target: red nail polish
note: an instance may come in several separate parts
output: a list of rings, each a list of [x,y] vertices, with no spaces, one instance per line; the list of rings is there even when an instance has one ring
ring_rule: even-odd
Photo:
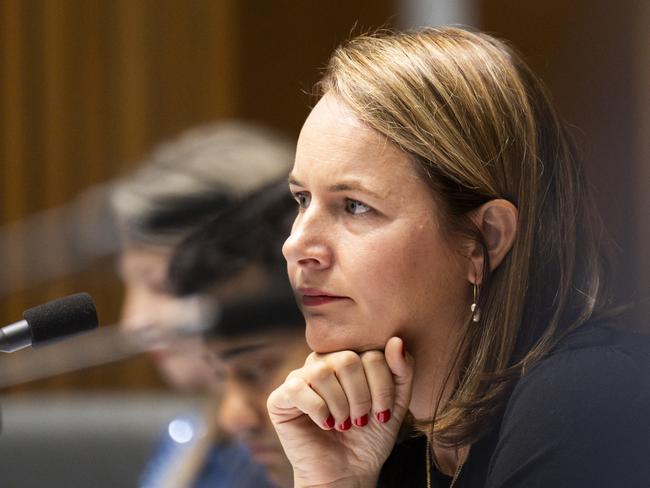
[[[351,419],[349,418],[347,418],[343,423],[339,425],[339,429],[343,431],[346,431],[350,429],[352,425]]]
[[[324,423],[325,427],[329,429],[333,428],[335,424],[335,421],[332,415],[330,414],[327,418]]]
[[[368,422],[368,415],[366,414],[356,419],[355,420],[354,422],[356,426],[361,427],[365,426]]]
[[[386,423],[390,420],[391,416],[391,414],[390,409],[389,409],[376,413],[377,419],[380,423]]]

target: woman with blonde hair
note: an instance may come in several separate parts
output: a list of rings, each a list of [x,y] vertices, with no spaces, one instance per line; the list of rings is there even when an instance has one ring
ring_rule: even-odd
[[[448,487],[650,486],[650,379],[648,339],[625,332],[615,323],[602,248],[602,230],[570,138],[538,80],[514,51],[491,36],[454,28],[360,36],[336,50],[319,85],[321,97],[303,126],[289,183],[299,209],[290,235],[284,246],[289,276],[307,323],[306,337],[313,354],[268,397],[269,414],[293,468],[295,487],[429,486]]]

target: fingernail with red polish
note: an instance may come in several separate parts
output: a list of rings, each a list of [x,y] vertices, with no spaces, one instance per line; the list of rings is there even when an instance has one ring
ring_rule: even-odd
[[[389,409],[376,413],[377,419],[380,423],[386,423],[390,420],[391,416],[391,414],[390,409]]]
[[[361,427],[365,426],[368,422],[368,415],[366,414],[356,419],[355,420],[354,422],[356,426]]]
[[[329,415],[325,421],[324,424],[326,428],[330,429],[334,427],[335,423],[335,421],[332,415]]]
[[[343,423],[339,425],[339,429],[342,431],[346,431],[350,429],[352,425],[351,419],[349,418],[347,418]]]

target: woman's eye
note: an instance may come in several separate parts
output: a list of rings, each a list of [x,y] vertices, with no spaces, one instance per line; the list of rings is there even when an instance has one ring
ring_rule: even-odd
[[[303,192],[297,192],[293,194],[293,195],[300,208],[307,208],[310,202],[311,198],[307,193]]]
[[[346,211],[351,214],[356,215],[364,214],[372,210],[369,206],[359,201],[348,199],[346,202]]]

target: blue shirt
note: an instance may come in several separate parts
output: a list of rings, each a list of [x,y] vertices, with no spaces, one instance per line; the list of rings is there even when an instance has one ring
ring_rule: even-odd
[[[213,445],[206,456],[204,464],[191,488],[275,488],[266,478],[263,468],[251,459],[245,446],[236,442],[228,442]],[[200,436],[202,424],[197,417],[180,417],[171,421],[159,442],[154,455],[142,473],[139,484],[139,488],[158,488],[164,484],[169,476],[174,474],[177,464],[196,444]]]

